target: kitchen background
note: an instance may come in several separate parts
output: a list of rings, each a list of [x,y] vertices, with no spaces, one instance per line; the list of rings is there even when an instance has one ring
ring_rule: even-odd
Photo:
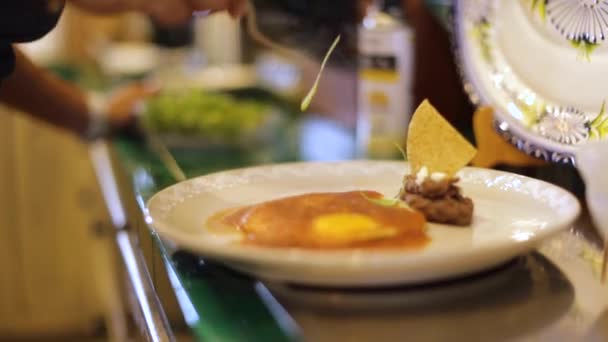
[[[297,101],[316,76],[320,60],[336,34],[342,34],[343,41],[332,58],[319,89],[310,115],[333,125],[309,126],[311,152],[317,160],[355,156],[354,146],[347,140],[357,123],[357,27],[364,15],[361,9],[367,1],[279,0],[255,1],[260,29],[276,41],[308,53],[308,57],[297,61],[287,59],[261,47],[245,33],[244,24],[221,14],[197,18],[187,27],[167,29],[156,26],[145,17],[135,14],[99,18],[68,6],[57,28],[42,40],[23,46],[24,51],[38,63],[92,91],[105,91],[122,84],[154,74],[169,88],[190,84],[211,89],[260,84],[288,101]],[[0,340],[57,338],[57,340],[113,337],[116,341],[128,335],[132,327],[128,317],[121,273],[108,220],[88,155],[88,149],[72,137],[3,107],[0,111],[0,276]],[[414,104],[427,97],[454,124],[471,137],[472,107],[463,91],[453,59],[447,31],[421,0],[407,0],[398,3],[415,37],[407,52],[413,57],[411,97]],[[163,266],[149,236],[143,235],[140,242],[152,271],[157,291],[174,326],[183,326],[183,320],[163,271]],[[329,136],[332,142],[314,150],[319,138]],[[129,204],[133,215],[139,210],[134,202]],[[427,5],[442,1],[426,1]]]

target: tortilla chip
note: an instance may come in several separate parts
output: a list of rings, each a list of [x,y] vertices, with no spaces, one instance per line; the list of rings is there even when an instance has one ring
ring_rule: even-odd
[[[417,173],[423,166],[427,167],[429,173],[436,172],[442,172],[451,177],[470,162],[476,154],[476,149],[432,106],[428,100],[424,100],[416,110],[412,118],[409,126],[407,142],[407,156],[412,168],[412,173]]]

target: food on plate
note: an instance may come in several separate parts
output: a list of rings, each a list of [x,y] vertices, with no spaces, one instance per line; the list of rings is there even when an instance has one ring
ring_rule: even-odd
[[[429,101],[425,100],[419,106],[413,116],[409,126],[406,152],[411,168],[411,173],[405,176],[402,188],[398,197],[413,208],[422,212],[428,221],[433,222],[465,226],[471,224],[473,215],[474,207],[473,201],[463,195],[461,189],[457,186],[458,180],[456,173],[470,162],[476,153],[476,149],[431,105]]]
[[[464,196],[458,184],[456,173],[474,158],[476,151],[436,110],[426,99],[414,113],[409,129],[406,155],[410,162],[411,172],[405,176],[397,198],[384,198],[382,194],[374,191],[356,191],[329,193],[309,193],[269,201],[244,207],[226,210],[215,215],[207,221],[208,229],[215,232],[223,231],[238,232],[244,243],[272,247],[292,247],[317,249],[364,248],[420,248],[430,240],[426,232],[426,221],[463,226],[471,225],[474,207],[472,199]]]
[[[422,212],[430,222],[450,224],[463,226],[470,225],[472,221],[472,216],[474,207],[472,199],[463,196],[460,187],[457,186],[458,178],[449,178],[445,177],[436,180],[430,177],[425,177],[423,181],[418,183],[418,175],[426,173],[426,168],[424,168],[416,175],[406,175],[404,183],[404,189],[401,194],[400,198],[413,208]]]
[[[272,247],[287,247],[335,249],[354,247],[419,248],[425,245],[429,240],[426,231],[426,220],[420,212],[413,210],[399,200],[392,203],[383,202],[381,193],[371,191],[352,191],[333,193],[312,193],[288,197],[223,212],[211,218],[207,223],[208,229],[235,229],[243,233],[243,243]]]
[[[452,176],[465,166],[472,160],[476,153],[476,149],[436,110],[428,100],[424,100],[418,107],[413,115],[409,126],[406,150],[408,160],[411,165],[413,173],[417,173],[422,167],[426,166],[430,172],[441,172],[446,174]]]
[[[198,136],[213,140],[233,140],[254,135],[269,125],[275,114],[270,105],[261,101],[237,99],[230,95],[217,92],[208,92],[198,89],[189,89],[180,91],[165,92],[148,100],[145,105],[144,118],[151,128],[157,132],[162,133],[180,134],[186,136]]]

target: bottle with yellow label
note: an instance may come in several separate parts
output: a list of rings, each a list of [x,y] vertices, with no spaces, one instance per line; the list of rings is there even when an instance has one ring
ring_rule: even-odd
[[[401,1],[386,1],[373,1],[358,31],[358,48],[359,52],[358,67],[357,104],[357,149],[359,158],[383,159],[396,157],[399,153],[394,143],[402,144],[406,139],[407,127],[413,108],[412,89],[414,66],[414,38],[413,31],[403,18],[403,10],[400,5]]]

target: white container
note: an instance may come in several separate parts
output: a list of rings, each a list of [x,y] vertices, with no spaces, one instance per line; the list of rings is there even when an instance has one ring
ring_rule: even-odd
[[[195,41],[194,44],[196,49],[203,54],[208,64],[212,66],[231,64],[240,64],[242,60],[241,34],[240,21],[232,18],[226,13],[218,13],[208,16],[196,16],[194,24]]]
[[[380,10],[381,6],[378,1],[371,6],[358,31],[358,44],[359,54],[357,104],[358,117],[357,122],[357,142],[358,156],[364,158],[390,158],[398,154],[395,143],[403,144],[406,138],[407,129],[413,108],[412,88],[414,72],[414,38],[413,29],[397,16],[391,15]]]

